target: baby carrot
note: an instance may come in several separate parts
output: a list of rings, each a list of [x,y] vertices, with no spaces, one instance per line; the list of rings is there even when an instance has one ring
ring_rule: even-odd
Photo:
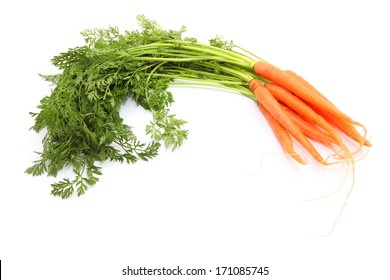
[[[322,112],[319,108],[316,110],[330,123],[342,132],[348,137],[360,144],[358,145],[370,147],[372,145],[366,137],[367,131],[364,125],[360,124],[360,123],[355,121],[352,123],[350,123],[342,119],[339,119],[331,115],[326,112]],[[360,127],[363,129],[364,135],[365,136],[363,136],[359,133],[355,127],[356,126]]]
[[[259,103],[259,107],[266,119],[274,133],[280,144],[284,149],[288,155],[289,155],[298,162],[302,164],[303,164],[307,163],[293,150],[293,143],[290,135],[284,127],[280,125],[264,106]]]
[[[284,70],[284,72],[295,79],[299,82],[304,86],[310,89],[320,97],[325,100],[331,104],[335,107],[336,107],[331,101],[322,94],[311,84],[301,76],[299,75],[295,72],[291,70]]]
[[[282,108],[281,105],[275,98],[267,88],[259,83],[255,79],[250,82],[250,87],[253,91],[259,103],[266,108],[273,117],[275,119],[303,146],[312,156],[315,160],[322,164],[326,165],[327,164],[312,144],[306,137],[298,126],[290,119],[286,113]]]
[[[347,147],[345,146],[340,137],[332,125],[328,123],[325,119],[299,98],[293,94],[289,91],[282,87],[273,83],[267,83],[265,86],[278,101],[283,103],[296,112],[302,117],[315,123],[324,130],[332,136],[336,143],[343,151],[349,159],[351,154]]]
[[[315,125],[315,123],[305,120],[296,113],[286,106],[284,104],[282,107],[292,120],[301,128],[303,133],[309,138],[315,141],[321,142],[323,144],[330,147],[331,144],[335,144],[336,142],[331,136],[318,128],[319,127]]]
[[[365,137],[361,136],[359,132],[355,129],[354,125],[360,127],[364,130],[364,134],[366,134],[366,129],[363,125],[358,122],[354,121],[351,124],[343,120],[330,115],[326,112],[322,112],[322,116],[323,114],[326,119],[331,119],[333,124],[345,134],[349,137],[362,145],[369,146],[370,148],[371,144]],[[291,70],[285,70],[284,72],[294,78],[299,82],[308,88],[313,90],[318,96],[330,102],[327,98],[323,95],[311,84],[301,76],[295,72]]]
[[[255,73],[265,78],[286,89],[293,93],[299,97],[303,100],[308,102],[324,110],[337,117],[342,118],[348,121],[352,121],[352,119],[348,116],[339,110],[330,102],[318,96],[313,90],[308,88],[286,73],[272,64],[258,60],[254,65],[253,69]]]

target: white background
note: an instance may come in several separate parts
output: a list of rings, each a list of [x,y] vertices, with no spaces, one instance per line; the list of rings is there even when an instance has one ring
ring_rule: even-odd
[[[141,1],[3,1],[0,5],[1,120],[0,255],[3,279],[176,279],[172,277],[138,277],[121,276],[122,270],[126,266],[156,268],[166,267],[203,268],[214,272],[202,277],[181,276],[182,279],[223,279],[214,275],[216,266],[268,266],[271,274],[266,277],[243,276],[236,279],[390,279],[389,264],[389,149],[389,109],[386,99],[389,95],[389,30],[388,3],[383,1]],[[350,178],[343,183],[346,168],[325,169],[309,160],[307,166],[299,166],[284,155],[255,103],[241,95],[212,90],[184,88],[171,89],[176,101],[172,109],[179,117],[188,121],[189,140],[175,153],[162,150],[158,158],[146,163],[141,162],[134,165],[104,163],[102,180],[82,197],[63,200],[50,195],[50,185],[55,178],[27,176],[24,171],[36,158],[33,151],[40,151],[42,135],[29,131],[34,121],[27,112],[35,111],[40,99],[50,93],[48,85],[38,77],[38,73],[49,74],[56,72],[49,60],[56,54],[83,43],[79,32],[87,28],[117,26],[122,30],[136,28],[135,16],[142,13],[159,22],[163,27],[176,29],[184,25],[188,27],[188,35],[204,41],[217,35],[230,39],[282,68],[293,69],[315,85],[347,114],[366,125],[373,145],[367,157],[356,163],[355,186],[347,205],[333,233],[328,237],[321,236],[329,232],[342,206],[351,182]],[[129,102],[123,108],[123,116],[141,137],[150,116]],[[343,188],[333,196],[309,202],[303,201],[330,193],[338,189],[341,184]]]

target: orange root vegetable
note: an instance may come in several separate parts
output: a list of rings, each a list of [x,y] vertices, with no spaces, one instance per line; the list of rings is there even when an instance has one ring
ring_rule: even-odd
[[[250,82],[250,87],[253,91],[258,101],[272,116],[282,126],[287,130],[289,134],[297,140],[311,155],[315,160],[324,165],[326,165],[326,162],[318,152],[312,144],[303,133],[299,126],[294,123],[283,109],[281,105],[275,98],[267,88],[254,79]]]
[[[291,70],[284,70],[284,72],[295,79],[299,82],[304,86],[311,90],[320,97],[331,104],[335,107],[336,107],[333,103],[320,92],[311,84],[301,76],[299,75],[295,72]]]
[[[360,124],[360,123],[355,121],[352,123],[346,121],[342,119],[337,118],[331,115],[326,112],[324,112],[320,109],[316,109],[325,119],[335,127],[342,132],[347,136],[358,143],[362,146],[371,147],[372,144],[369,141],[366,137],[367,131],[364,125]],[[361,127],[363,130],[364,134],[363,136],[359,133],[355,127],[356,126]]]
[[[285,111],[288,115],[301,129],[304,134],[309,138],[313,140],[321,143],[328,147],[332,144],[336,144],[336,142],[330,135],[326,133],[322,130],[318,128],[315,123],[305,120],[293,111],[286,106],[282,106]]]
[[[303,100],[320,108],[332,115],[336,117],[344,119],[347,121],[352,122],[353,120],[348,116],[336,108],[332,103],[321,97],[311,89],[310,89],[282,70],[271,64],[263,61],[257,61],[254,65],[253,69],[256,74],[261,76],[274,83],[288,90]]]
[[[296,96],[289,91],[280,86],[273,83],[267,83],[265,86],[279,102],[281,102],[289,108],[293,110],[303,118],[313,122],[323,129],[333,137],[337,144],[342,145],[341,140],[339,136],[333,127],[322,117],[309,106]]]
[[[329,122],[330,122],[341,131],[346,135],[357,142],[370,148],[371,143],[363,136],[356,130],[354,126],[358,126],[362,128],[366,135],[366,128],[361,124],[355,121],[349,122],[331,115],[322,109],[318,109],[319,113]],[[310,89],[320,97],[327,101],[327,102],[332,103],[323,95],[311,84],[301,76],[291,70],[285,70],[284,72],[294,78],[303,85]],[[332,106],[336,107],[335,105]]]
[[[253,69],[255,73],[268,81],[264,82],[264,86],[256,81],[251,81],[250,86],[256,97],[264,114],[271,125],[272,120],[284,128],[286,132],[297,140],[312,156],[317,161],[324,165],[328,165],[340,163],[348,163],[348,169],[347,173],[352,172],[352,181],[350,190],[330,232],[332,232],[344,209],[354,187],[355,161],[355,155],[365,146],[370,147],[371,143],[366,138],[367,131],[364,125],[355,121],[347,115],[340,111],[335,105],[308,82],[296,73],[290,70],[283,71],[273,65],[263,61],[259,61],[254,64]],[[324,161],[317,151],[311,144],[307,138],[319,142],[336,152],[328,157],[333,156],[338,161],[332,162]],[[347,147],[339,134],[341,131],[348,137],[358,143],[359,147],[352,153]],[[287,152],[291,154],[295,154],[292,148],[279,140],[282,144]],[[363,135],[355,128],[362,127]],[[281,109],[285,114],[280,113]],[[283,139],[281,135],[279,139]]]
[[[298,162],[302,164],[306,164],[306,162],[294,151],[293,147],[293,143],[290,135],[286,129],[278,123],[265,107],[260,104],[258,104],[260,109],[265,117],[267,121],[274,133],[280,144],[288,155],[289,155]]]

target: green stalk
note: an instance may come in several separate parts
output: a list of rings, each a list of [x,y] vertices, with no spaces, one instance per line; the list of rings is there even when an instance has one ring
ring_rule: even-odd
[[[176,81],[172,82],[171,86],[198,86],[204,88],[204,87],[208,87],[220,89],[227,90],[234,92],[238,92],[249,98],[256,101],[256,98],[252,92],[248,89],[242,86],[234,85],[230,85],[215,83],[205,83],[203,79],[195,80],[197,79],[193,79],[189,81]]]
[[[221,61],[232,64],[247,69],[252,69],[256,61],[253,59],[241,53],[231,50],[227,50],[204,44],[185,41],[173,40],[171,41],[164,41],[152,43],[145,45],[127,49],[124,55],[130,55],[135,57],[133,58],[138,60],[163,61],[181,62],[185,61],[208,60]],[[149,54],[149,55],[157,55],[153,57],[145,56]]]
[[[232,91],[239,92],[248,97],[254,100],[256,100],[255,96],[249,88],[249,82],[254,78],[245,72],[223,66],[221,68],[223,74],[218,74],[213,72],[203,71],[194,70],[189,68],[170,66],[168,72],[166,68],[163,73],[154,73],[153,75],[165,77],[170,78],[176,80],[172,83],[175,85],[196,86],[201,86],[212,87],[222,89],[226,89]],[[209,66],[209,63],[199,63],[203,66]],[[213,71],[213,68],[209,68],[210,71]],[[184,81],[175,81],[179,79],[180,80],[186,80]]]
[[[203,52],[225,58],[225,62],[230,62],[239,66],[252,69],[256,61],[253,59],[241,53],[235,51],[229,50],[224,49],[213,46],[200,43],[195,43],[187,41],[172,40],[171,42],[178,44],[181,48],[193,50],[199,52]]]

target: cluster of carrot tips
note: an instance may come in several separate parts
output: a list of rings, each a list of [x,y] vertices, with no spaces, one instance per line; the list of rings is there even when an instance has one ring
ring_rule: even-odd
[[[296,140],[313,158],[317,162],[325,166],[337,163],[344,162],[354,163],[355,155],[361,150],[363,146],[370,147],[371,144],[366,137],[367,132],[365,126],[357,122],[341,111],[323,95],[304,79],[293,71],[289,70],[282,70],[268,62],[258,61],[254,65],[254,72],[268,81],[262,82],[257,79],[253,79],[250,83],[250,87],[256,97],[260,109],[263,113],[277,138],[287,154],[291,155],[293,159],[302,164],[306,163],[299,154],[294,151],[292,138]],[[325,159],[317,150],[311,141],[314,141],[333,151],[331,155]],[[357,144],[356,149],[351,151],[343,139],[342,134]],[[360,127],[363,131],[363,135],[355,128]],[[331,156],[338,160],[334,161],[329,160]]]
[[[254,72],[267,80],[261,82],[257,79],[253,79],[250,83],[250,88],[256,97],[259,107],[285,152],[302,165],[307,163],[293,148],[293,139],[310,154],[313,159],[322,165],[327,166],[338,163],[348,163],[348,166],[352,166],[352,184],[341,210],[330,232],[332,232],[343,211],[354,185],[355,157],[364,147],[372,147],[367,138],[367,131],[364,125],[354,120],[340,110],[306,80],[291,70],[283,70],[265,61],[257,61],[254,65]],[[329,149],[333,152],[325,158],[317,150],[312,141]],[[345,142],[346,138],[355,144],[355,149],[351,151]],[[356,128],[362,130],[362,135]]]

